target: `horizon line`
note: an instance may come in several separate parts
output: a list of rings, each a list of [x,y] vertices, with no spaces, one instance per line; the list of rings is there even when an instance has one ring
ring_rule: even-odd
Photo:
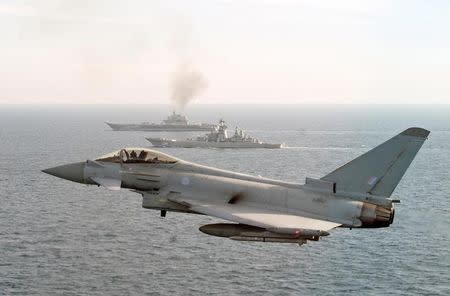
[[[402,105],[406,106],[411,105],[411,106],[418,105],[450,105],[450,102],[302,102],[300,103],[294,102],[226,102],[199,102],[190,104],[180,109],[185,109],[193,106],[212,105],[249,105],[254,106],[269,105],[273,106],[274,105]],[[0,102],[0,106],[74,106],[72,105],[89,106],[105,105],[114,106],[133,105],[137,106],[142,105],[148,105],[171,106],[178,109],[180,108],[173,104],[156,102],[152,103],[143,103],[135,102],[131,103],[123,102],[34,102]]]

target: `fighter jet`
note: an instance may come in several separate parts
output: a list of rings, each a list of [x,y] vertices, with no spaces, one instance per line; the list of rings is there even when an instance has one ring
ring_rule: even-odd
[[[182,160],[160,152],[144,148],[125,148],[91,160],[63,165],[43,170],[43,172],[65,179],[84,184],[102,186],[111,190],[128,189],[143,195],[143,208],[160,210],[163,217],[169,211],[207,215],[232,222],[203,225],[198,229],[204,233],[239,241],[275,242],[305,244],[308,240],[317,241],[322,237],[329,235],[329,231],[337,227],[358,228],[373,228],[388,227],[394,220],[394,205],[398,200],[390,198],[392,193],[429,134],[427,130],[420,128],[409,128],[380,145],[319,179],[307,178],[304,184],[286,182],[238,173],[205,166]]]

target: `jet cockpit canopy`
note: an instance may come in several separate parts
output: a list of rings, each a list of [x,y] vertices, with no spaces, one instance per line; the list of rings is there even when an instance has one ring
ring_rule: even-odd
[[[161,152],[144,148],[126,148],[102,156],[96,159],[96,161],[106,162],[123,163],[140,163],[163,164],[174,164],[179,160],[175,158]]]

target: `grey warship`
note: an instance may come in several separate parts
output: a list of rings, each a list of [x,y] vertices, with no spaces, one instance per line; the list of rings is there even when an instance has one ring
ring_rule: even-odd
[[[174,112],[159,124],[151,123],[147,122],[132,124],[114,123],[106,122],[107,125],[111,127],[115,131],[148,131],[175,132],[202,131],[214,130],[215,124],[203,123],[197,123],[189,122],[186,116],[177,113],[173,111]]]
[[[283,144],[275,144],[263,142],[244,133],[244,131],[236,126],[234,136],[229,137],[227,133],[227,127],[224,121],[220,120],[218,125],[213,128],[208,134],[194,138],[190,138],[185,140],[180,140],[161,138],[145,138],[155,147],[168,147],[191,148],[267,148],[274,149],[283,147]]]

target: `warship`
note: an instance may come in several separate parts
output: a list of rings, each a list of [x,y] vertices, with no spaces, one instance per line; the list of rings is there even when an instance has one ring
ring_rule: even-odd
[[[213,128],[208,134],[194,138],[189,138],[185,140],[180,140],[161,138],[145,138],[155,147],[169,147],[192,148],[272,148],[270,149],[278,148],[282,148],[284,144],[275,144],[263,142],[244,133],[244,131],[236,126],[234,136],[229,137],[227,133],[227,127],[225,124],[224,120],[220,120],[218,125]]]
[[[175,111],[159,124],[152,123],[146,122],[134,124],[130,124],[114,123],[106,122],[107,125],[111,127],[115,131],[146,131],[177,132],[200,131],[208,131],[214,129],[215,125],[206,123],[195,123],[189,122],[186,116],[179,114],[178,115]]]

